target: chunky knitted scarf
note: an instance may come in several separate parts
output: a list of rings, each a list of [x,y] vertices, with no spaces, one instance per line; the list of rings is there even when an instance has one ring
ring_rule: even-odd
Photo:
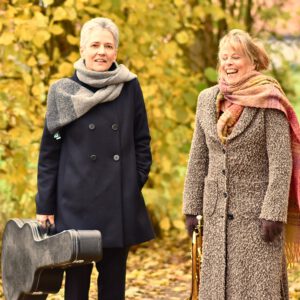
[[[245,75],[236,84],[229,84],[224,78],[220,78],[219,83],[219,87],[220,91],[216,101],[218,118],[217,125],[217,131],[221,142],[225,144],[234,126],[242,113],[245,106],[261,108],[271,108],[281,110],[286,116],[290,126],[292,148],[293,166],[290,191],[288,214],[288,220],[286,228],[286,251],[288,262],[292,263],[300,260],[300,127],[295,113],[289,101],[283,91],[280,85],[274,78],[264,75],[257,71],[253,71]]]
[[[74,65],[78,79],[82,82],[90,86],[98,89],[95,93],[69,78],[63,78],[56,82],[50,87],[47,100],[47,106],[46,121],[47,127],[50,133],[54,133],[64,126],[81,117],[82,116],[97,104],[112,101],[119,96],[123,87],[124,83],[137,77],[132,73],[123,65],[116,65],[115,69],[111,71],[99,72],[88,70],[85,66],[83,59],[79,59]]]

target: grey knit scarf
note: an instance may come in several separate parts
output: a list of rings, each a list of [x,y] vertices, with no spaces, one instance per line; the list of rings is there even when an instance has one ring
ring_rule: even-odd
[[[82,116],[97,104],[112,101],[119,96],[123,87],[124,83],[136,78],[137,76],[129,71],[124,65],[116,65],[117,67],[111,71],[99,72],[88,70],[85,66],[83,59],[80,59],[74,63],[74,65],[78,79],[82,82],[92,87],[99,88],[95,93],[84,87],[70,78],[64,78],[57,81],[50,87],[47,100],[47,105],[46,122],[49,132],[53,134],[61,128]]]

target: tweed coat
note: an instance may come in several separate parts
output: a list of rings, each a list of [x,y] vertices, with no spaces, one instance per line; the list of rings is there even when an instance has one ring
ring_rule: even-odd
[[[38,193],[36,198],[37,214],[54,214],[57,231],[68,229],[98,229],[102,232],[103,247],[125,247],[152,239],[154,235],[152,227],[145,205],[141,190],[148,177],[151,163],[150,138],[146,112],[143,97],[138,80],[134,79],[125,83],[119,96],[114,101],[98,104],[84,115],[61,129],[60,133],[61,139],[56,140],[49,132],[45,125],[41,143],[38,168]]]
[[[201,271],[200,294],[200,300],[269,300],[288,299],[288,291],[285,258],[283,248],[283,233],[278,239],[271,243],[264,242],[261,236],[260,227],[261,219],[286,222],[290,180],[291,176],[292,162],[289,126],[286,118],[283,113],[277,110],[245,107],[242,115],[229,136],[226,146],[221,143],[217,135],[216,126],[216,97],[219,88],[215,86],[201,92],[198,100],[195,126],[184,189],[183,213],[192,215],[203,214],[204,218],[203,247],[203,259]]]

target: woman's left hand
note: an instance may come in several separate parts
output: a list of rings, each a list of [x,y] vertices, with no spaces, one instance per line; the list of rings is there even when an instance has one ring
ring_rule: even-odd
[[[261,220],[261,233],[262,237],[265,242],[273,242],[281,233],[283,229],[283,223],[278,221],[273,221],[262,219]]]

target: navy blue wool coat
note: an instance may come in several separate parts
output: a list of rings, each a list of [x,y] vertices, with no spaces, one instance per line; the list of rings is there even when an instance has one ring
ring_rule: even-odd
[[[154,238],[153,229],[145,205],[141,190],[148,177],[152,160],[150,148],[150,137],[146,112],[142,92],[138,80],[134,79],[125,83],[120,95],[113,101],[99,104],[81,117],[60,130],[61,139],[55,139],[45,126],[41,142],[38,169],[38,193],[36,199],[37,214],[55,215],[55,222],[58,232],[68,229],[96,229],[101,231],[103,240],[103,247],[124,247],[140,243]],[[72,79],[80,83],[87,88],[94,89],[80,82],[75,74]]]

